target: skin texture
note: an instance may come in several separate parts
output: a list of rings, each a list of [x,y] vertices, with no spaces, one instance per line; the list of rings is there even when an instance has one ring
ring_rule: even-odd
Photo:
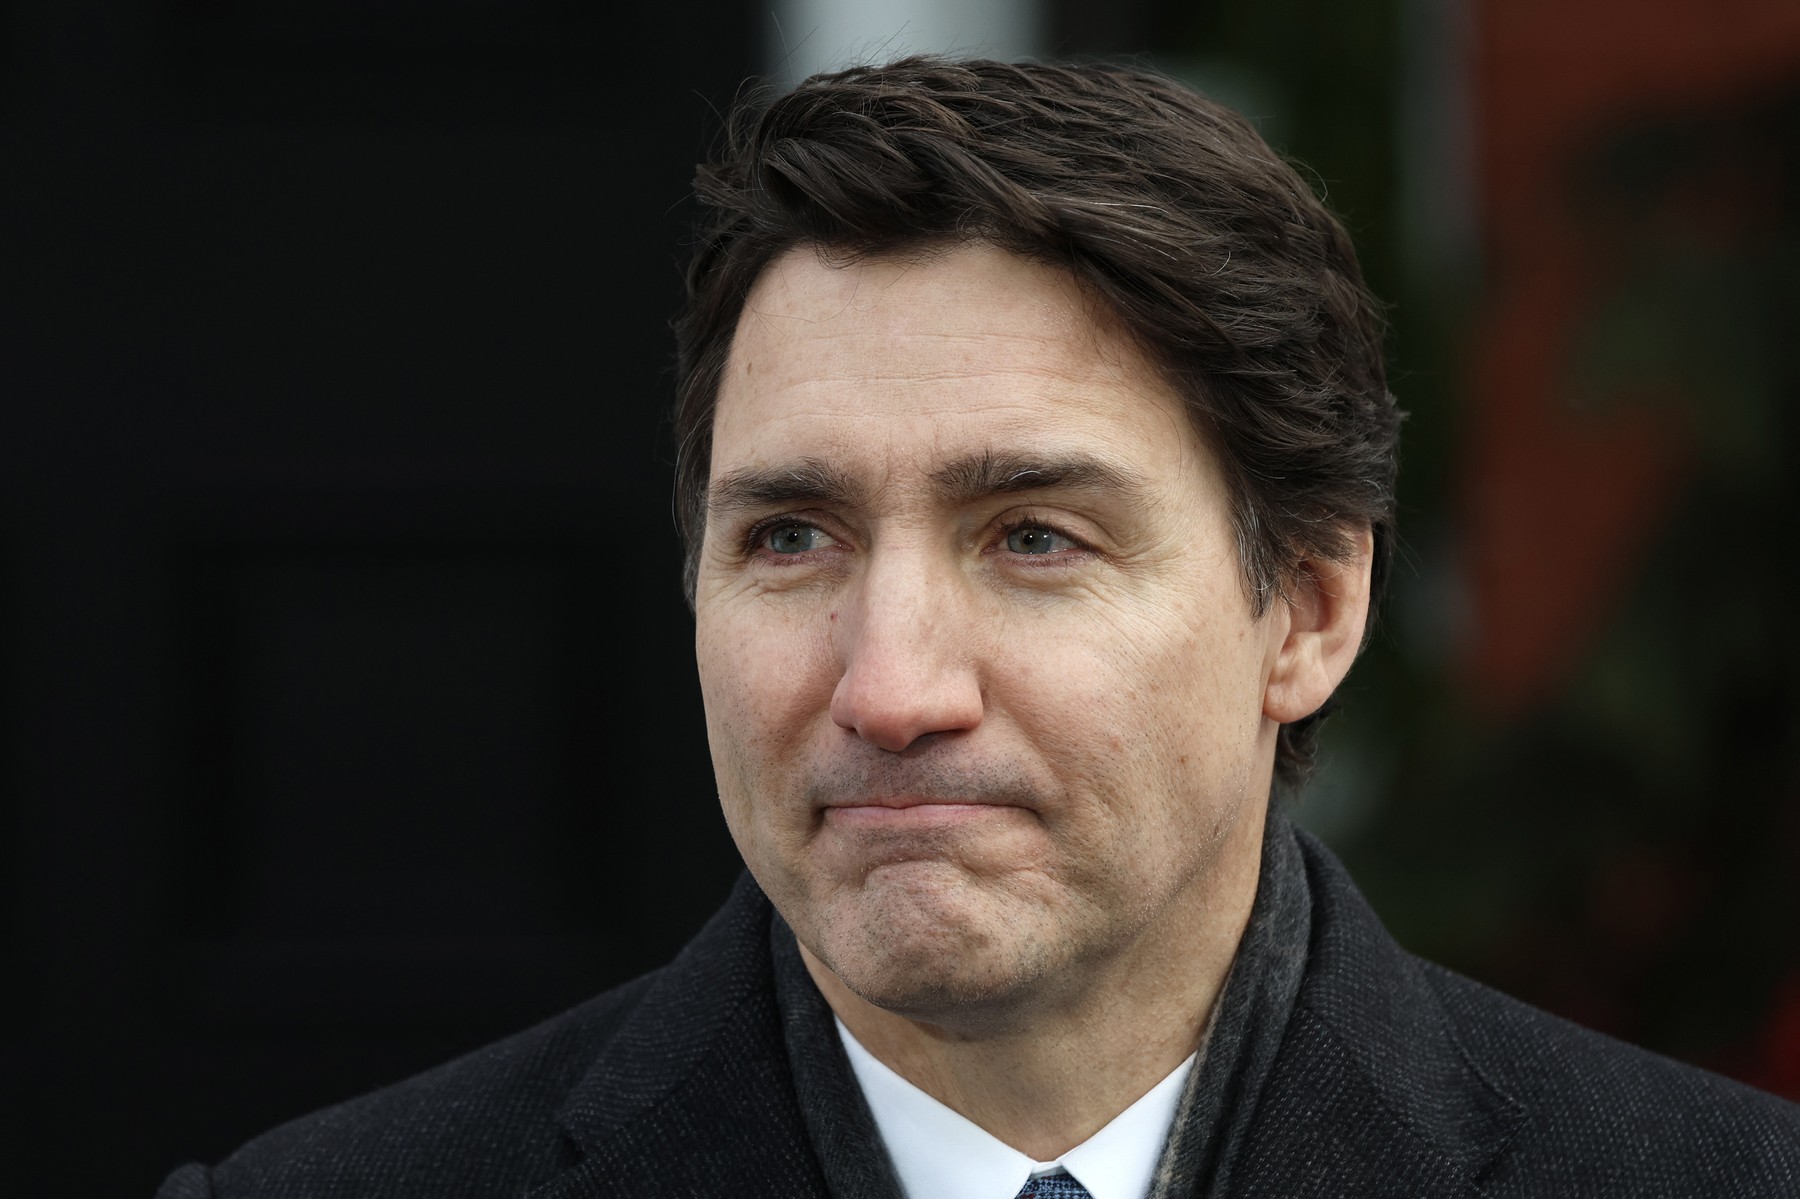
[[[1121,331],[1061,271],[981,245],[836,265],[807,247],[778,258],[752,290],[721,385],[696,602],[698,664],[722,809],[745,862],[795,931],[820,990],[861,1042],[900,1073],[1017,1148],[1046,1161],[1089,1136],[1194,1051],[1252,903],[1278,726],[1322,704],[1354,658],[1366,610],[1368,557],[1305,566],[1285,602],[1252,619],[1218,465],[1172,392]]]

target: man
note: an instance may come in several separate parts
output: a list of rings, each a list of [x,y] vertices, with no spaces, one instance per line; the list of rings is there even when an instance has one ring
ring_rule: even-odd
[[[1772,1195],[1800,1193],[1800,1110],[1575,1028],[1409,957],[1389,940],[1328,852],[1289,825],[1271,798],[1305,778],[1318,717],[1359,650],[1390,552],[1397,413],[1384,383],[1378,318],[1343,230],[1244,121],[1170,82],[1136,71],[910,60],[813,79],[779,101],[735,113],[725,154],[698,177],[707,209],[678,330],[679,499],[710,743],[724,815],[750,870],[718,917],[665,969],[461,1062],[266,1134],[217,1167],[178,1170],[164,1196],[520,1194],[950,1197],[1252,1195]]]

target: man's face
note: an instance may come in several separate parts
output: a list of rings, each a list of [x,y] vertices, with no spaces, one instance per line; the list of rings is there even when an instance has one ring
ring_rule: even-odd
[[[809,951],[863,999],[923,1019],[954,1010],[1070,1000],[1111,966],[1155,962],[1198,936],[1221,876],[1252,880],[1277,726],[1263,708],[1285,618],[1250,616],[1218,466],[1164,381],[1064,273],[979,244],[920,261],[876,259],[838,268],[801,248],[772,263],[749,296],[720,389],[697,596],[697,654],[713,759],[725,817],[748,866]]]

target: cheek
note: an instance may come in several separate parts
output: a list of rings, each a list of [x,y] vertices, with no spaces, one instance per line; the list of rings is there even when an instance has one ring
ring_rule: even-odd
[[[707,728],[722,792],[748,789],[787,762],[798,761],[800,744],[813,724],[827,712],[835,677],[830,665],[829,637],[815,620],[772,618],[751,599],[748,608],[725,606],[705,611],[696,626],[696,657]],[[727,802],[748,797],[726,795]]]
[[[1165,706],[1177,710],[1194,701],[1206,706],[1258,685],[1262,652],[1256,627],[1245,617],[1206,611],[1198,604],[1110,602],[1081,604],[1013,623],[1012,637],[1002,652],[1015,663],[1014,670],[1080,706],[1097,702],[1108,707],[1137,704],[1150,711]]]
[[[1046,619],[1013,640],[1008,707],[1042,756],[1056,762],[1064,787],[1100,792],[1107,800],[1107,814],[1117,815],[1142,804],[1202,803],[1205,796],[1235,789],[1253,763],[1261,711],[1261,641],[1247,617],[1235,620],[1162,605],[1110,605],[1082,609],[1052,631]]]

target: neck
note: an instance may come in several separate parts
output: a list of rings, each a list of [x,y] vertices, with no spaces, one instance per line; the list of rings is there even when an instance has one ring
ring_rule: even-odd
[[[1012,1019],[989,1009],[962,1019],[936,1012],[929,1021],[878,1007],[857,996],[803,945],[801,951],[806,968],[833,1011],[866,1049],[895,1072],[1012,1147],[1040,1161],[1052,1161],[1092,1136],[1198,1050],[1249,918],[1257,887],[1264,819],[1260,810],[1238,821],[1208,871],[1153,920],[1132,944],[1101,963],[1084,963],[1084,978],[1056,1004],[1035,1003]]]

